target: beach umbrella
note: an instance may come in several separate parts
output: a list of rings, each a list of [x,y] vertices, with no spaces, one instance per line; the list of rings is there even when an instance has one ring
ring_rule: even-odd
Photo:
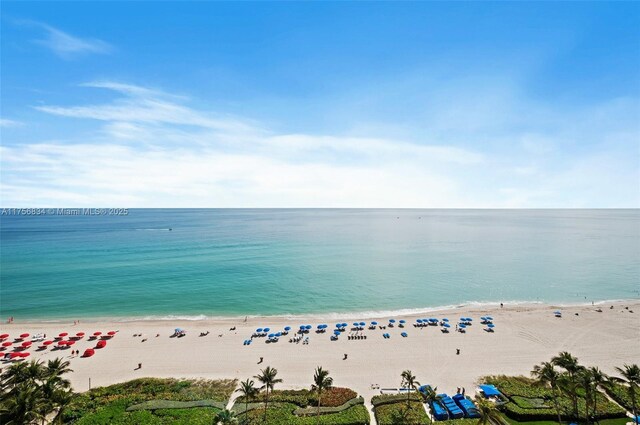
[[[349,325],[346,323],[342,323],[342,327],[346,327]]]
[[[32,344],[32,342],[30,341],[26,341],[21,344],[22,347],[27,348],[31,346]]]
[[[264,328],[257,328],[256,331],[256,333],[262,333],[263,329]]]
[[[554,314],[561,314],[561,311],[557,310],[559,311],[555,311]]]
[[[378,325],[378,322],[376,321],[372,321],[371,324],[374,325]]]
[[[21,353],[17,352],[12,352],[14,353],[10,353],[10,358],[13,359],[19,357],[21,357]]]
[[[8,347],[14,344],[11,342],[5,342],[3,343],[2,344],[3,347]]]
[[[82,357],[90,357],[94,355],[95,354],[95,350],[90,348],[88,349],[86,349]]]
[[[312,328],[312,326],[310,325],[306,325],[305,328],[307,330],[311,330]]]
[[[416,322],[418,323],[422,323],[423,322],[422,319],[417,319]]]
[[[354,321],[353,326],[358,327],[359,327],[359,322],[355,322]]]
[[[465,317],[461,317],[459,318],[460,322],[465,322],[466,320],[466,318]]]
[[[285,331],[290,331],[291,329],[291,327],[289,326],[287,326],[285,327],[284,328]]]
[[[449,322],[449,319],[445,318],[443,318],[442,321],[445,322]]]
[[[30,356],[30,353],[28,352],[21,352],[23,353],[18,353],[20,357],[25,358]]]
[[[398,320],[400,321],[398,322],[403,324],[407,322],[404,320]]]
[[[83,332],[79,332],[75,334],[77,335],[76,336],[78,337],[82,337],[86,334]]]
[[[282,335],[282,333],[280,332],[278,332],[274,335],[277,337],[281,337]]]
[[[493,324],[488,324],[487,327],[489,328],[493,328],[496,326]]]
[[[9,336],[9,334],[8,334],[4,333],[6,334],[1,334],[0,336],[0,340],[7,339]]]
[[[272,333],[268,335],[268,338],[272,338],[276,335]]]
[[[264,327],[263,332],[268,333],[270,330],[270,328],[265,328]]]
[[[364,326],[367,324],[364,322],[360,322],[359,324],[360,326]]]
[[[474,320],[471,318],[466,318],[466,321],[470,322]]]
[[[95,332],[94,331],[93,336],[99,336],[103,333],[99,331]],[[174,331],[178,332],[179,330],[179,328],[178,328]]]
[[[459,328],[466,328],[466,325],[464,324],[459,324]]]
[[[67,344],[67,341],[59,341],[57,345],[59,346],[63,346]]]
[[[66,345],[69,346],[74,345],[75,343],[75,341],[71,340],[69,342],[68,340]]]
[[[54,342],[50,340],[46,340],[48,341],[44,341],[42,344],[45,346],[51,345]]]
[[[24,333],[20,335],[20,338],[25,338],[29,337],[30,334],[28,333]]]
[[[108,334],[106,335],[113,336],[118,332],[114,331],[110,331],[107,333]]]
[[[486,317],[485,316],[481,316],[480,319],[482,320],[486,320]]]
[[[450,328],[451,326],[450,324],[446,323],[442,325],[444,328]]]
[[[334,335],[338,336],[339,334],[340,336],[340,331],[336,330],[334,330]]]
[[[303,330],[307,329],[305,327],[305,325],[299,325],[299,329]]]
[[[489,316],[486,316],[485,319],[491,321],[493,320],[493,317]]]
[[[340,328],[341,327],[341,323],[337,323],[335,326],[336,328]]]
[[[58,335],[60,337],[64,337],[68,335],[68,334],[67,332],[63,332]]]

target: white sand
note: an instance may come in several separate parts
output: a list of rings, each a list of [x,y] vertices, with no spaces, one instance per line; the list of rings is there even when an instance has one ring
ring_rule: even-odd
[[[418,329],[409,324],[404,329],[410,336],[401,338],[402,329],[366,330],[367,339],[350,341],[344,336],[334,342],[328,340],[336,320],[330,320],[327,334],[310,333],[310,345],[290,344],[285,336],[277,344],[266,344],[263,339],[255,339],[250,347],[241,344],[258,326],[268,326],[274,331],[289,325],[296,329],[301,322],[316,325],[319,321],[251,318],[246,324],[239,320],[174,322],[156,321],[117,323],[83,323],[77,326],[47,323],[3,324],[0,333],[9,333],[12,337],[24,332],[35,333],[44,332],[50,337],[64,331],[68,333],[119,330],[117,336],[91,358],[70,358],[74,372],[69,376],[76,391],[87,391],[90,377],[92,388],[142,377],[229,378],[247,379],[267,365],[278,368],[278,374],[284,381],[279,388],[302,388],[310,385],[315,367],[319,365],[329,370],[336,386],[350,387],[368,399],[379,392],[371,389],[371,384],[378,384],[382,387],[399,387],[401,371],[411,369],[421,383],[437,386],[439,391],[455,393],[457,387],[464,387],[472,393],[479,377],[490,374],[528,374],[533,366],[565,350],[578,357],[581,364],[598,367],[611,374],[615,366],[640,362],[640,301],[628,301],[609,309],[610,304],[602,305],[603,312],[598,314],[592,306],[563,307],[564,317],[559,319],[551,313],[558,307],[547,305],[524,305],[489,308],[466,307],[424,315],[449,318],[453,325],[460,316],[474,317],[474,325],[464,334],[453,332],[443,335],[437,327]],[[30,350],[32,358],[47,359],[62,355],[68,357],[71,350],[36,352],[35,347]],[[495,333],[484,332],[478,317],[492,315],[497,328]],[[169,338],[176,326],[188,329],[188,335],[183,338]],[[85,339],[72,347],[81,351],[96,344]],[[391,333],[391,339],[382,339],[383,332]],[[199,337],[199,332],[211,331],[207,337]],[[134,370],[139,362],[143,363],[142,370]],[[344,317],[343,321],[350,323],[357,320]],[[412,324],[416,316],[404,318]],[[386,323],[386,318],[377,318],[380,324]],[[133,337],[133,333],[143,333],[143,337]],[[623,310],[626,305],[636,313]],[[262,355],[264,364],[256,364]],[[461,348],[461,355],[456,355],[456,348]],[[342,360],[345,352],[349,355],[347,360]],[[228,331],[235,324],[237,331]]]

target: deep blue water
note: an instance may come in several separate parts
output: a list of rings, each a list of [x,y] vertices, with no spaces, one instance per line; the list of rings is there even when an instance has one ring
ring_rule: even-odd
[[[0,314],[2,318],[45,319],[92,317],[129,317],[265,315],[383,311],[424,308],[473,302],[528,301],[576,302],[640,298],[640,210],[353,210],[287,209],[278,210],[224,209],[137,209],[124,216],[0,216]]]

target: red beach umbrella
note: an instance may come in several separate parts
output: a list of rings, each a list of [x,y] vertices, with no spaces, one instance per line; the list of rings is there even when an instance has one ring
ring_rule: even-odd
[[[95,332],[94,331],[93,336],[99,336],[103,333],[99,331]]]
[[[43,344],[45,346],[51,345],[54,342],[50,340],[46,340],[48,341],[44,341]]]
[[[95,350],[90,348],[88,350],[87,348],[82,356],[83,357],[90,357],[94,355],[95,354]]]
[[[68,342],[66,341],[59,341],[57,345],[59,346],[63,346],[67,345]]]
[[[23,353],[17,352],[13,352],[11,353],[10,354],[10,359],[14,359],[18,357],[22,357],[21,354]]]
[[[76,336],[78,337],[82,337],[86,334],[83,332],[79,332],[75,334],[77,335]]]
[[[96,347],[97,348],[104,348],[106,346],[107,342],[105,340],[101,340],[97,342]]]
[[[1,344],[3,345],[1,346],[6,347],[10,347],[13,343],[8,341]]]
[[[21,344],[22,347],[27,348],[31,346],[32,344],[32,342],[30,341],[26,341]]]
[[[20,338],[25,338],[29,337],[30,334],[28,333],[24,333],[20,335]]]
[[[6,334],[1,334],[0,336],[0,340],[7,339],[9,336],[9,334],[8,334],[4,333]]]
[[[70,341],[66,341],[66,345],[69,346],[73,345],[74,343],[75,345],[75,341],[71,340]]]
[[[60,337],[64,337],[68,335],[68,334],[67,332],[63,332],[58,335]]]
[[[107,334],[107,335],[114,336],[116,333],[116,331],[109,331]]]
[[[28,352],[22,352],[17,354],[21,355],[20,356],[20,357],[25,358],[30,356],[30,353]]]

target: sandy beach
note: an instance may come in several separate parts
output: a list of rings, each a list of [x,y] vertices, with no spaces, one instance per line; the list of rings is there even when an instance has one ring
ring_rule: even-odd
[[[448,317],[454,324],[460,316],[474,318],[474,325],[464,334],[453,331],[444,335],[438,327],[416,328],[411,325],[418,317],[408,315],[406,328],[366,330],[367,340],[348,340],[344,335],[337,341],[330,341],[330,335],[336,320],[327,321],[275,318],[249,318],[246,324],[242,319],[187,321],[92,322],[75,325],[60,323],[24,323],[2,324],[1,333],[10,333],[10,341],[20,333],[46,333],[49,338],[62,332],[74,333],[117,330],[118,334],[91,358],[70,357],[71,349],[36,351],[36,345],[30,350],[32,358],[47,360],[61,355],[70,360],[73,372],[70,376],[75,391],[85,391],[90,387],[103,386],[140,377],[215,378],[247,379],[266,366],[276,367],[283,381],[279,388],[301,388],[310,386],[314,368],[319,365],[331,371],[336,386],[350,387],[368,399],[379,392],[372,384],[385,388],[400,386],[400,372],[411,368],[421,384],[430,384],[442,391],[455,392],[457,387],[464,387],[471,393],[478,378],[490,374],[529,374],[532,366],[562,351],[570,351],[585,366],[598,366],[607,373],[613,373],[613,367],[640,361],[640,302],[636,301],[565,307],[538,304],[485,307],[470,306],[441,311],[420,317]],[[315,324],[328,322],[330,331],[325,334],[310,333],[309,345],[289,343],[290,335],[268,345],[263,338],[254,339],[250,346],[242,346],[257,327],[268,326],[275,331],[288,325],[295,329],[303,323]],[[478,318],[485,315],[492,315],[497,329],[494,333],[485,332]],[[72,347],[81,351],[96,345],[86,337]],[[184,338],[170,338],[176,326],[188,330]],[[552,312],[562,309],[563,318],[556,318]],[[344,316],[343,320],[349,323],[360,319]],[[389,318],[381,317],[376,320],[385,325]],[[384,332],[391,334],[389,340],[382,337]],[[203,338],[199,334],[207,331],[211,332]],[[142,369],[136,370],[138,363],[142,363]],[[404,330],[409,337],[400,337]]]

